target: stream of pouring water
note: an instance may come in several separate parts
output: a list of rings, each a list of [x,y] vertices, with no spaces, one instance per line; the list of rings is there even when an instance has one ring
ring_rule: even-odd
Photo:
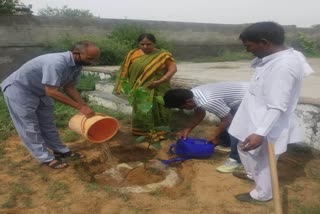
[[[104,143],[102,144],[103,152],[104,155],[108,161],[112,161],[112,157],[109,145],[107,144],[109,143]]]

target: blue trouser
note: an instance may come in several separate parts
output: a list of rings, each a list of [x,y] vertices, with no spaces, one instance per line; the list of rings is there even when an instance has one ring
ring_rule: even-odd
[[[231,150],[230,155],[229,157],[235,160],[239,163],[241,162],[238,152],[237,147],[239,140],[231,135],[226,131],[219,136],[222,142],[221,145],[227,147],[231,146],[230,147]]]
[[[235,160],[239,163],[241,163],[240,157],[238,151],[237,146],[239,142],[239,140],[231,135],[230,136],[230,145],[231,151],[229,156],[230,158]]]
[[[228,131],[225,131],[221,133],[219,137],[220,138],[222,142],[221,145],[224,146],[229,147],[230,145],[231,152],[229,157],[235,160],[239,163],[241,163],[240,157],[239,156],[237,147],[239,140],[228,133]],[[230,112],[232,115],[233,117],[235,114],[237,109],[235,110],[231,110]]]
[[[14,85],[6,87],[4,94],[5,100],[15,127],[23,143],[36,159],[41,162],[47,162],[54,159],[54,155],[48,151],[48,148],[55,151],[64,153],[70,151],[69,148],[62,144],[55,123],[54,113],[53,100],[47,96],[39,97],[24,89],[22,89]]]

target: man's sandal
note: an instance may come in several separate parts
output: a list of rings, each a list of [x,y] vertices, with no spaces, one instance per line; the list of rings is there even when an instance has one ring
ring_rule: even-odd
[[[68,158],[72,160],[76,160],[84,158],[85,156],[78,153],[73,152],[71,151],[64,153],[56,152],[55,150],[54,155],[57,159],[66,158]]]
[[[53,159],[52,161],[42,163],[53,169],[60,169],[67,168],[69,165],[67,163],[57,159]]]

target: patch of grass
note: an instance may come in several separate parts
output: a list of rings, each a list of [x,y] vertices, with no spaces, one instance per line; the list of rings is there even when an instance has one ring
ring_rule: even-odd
[[[64,131],[61,137],[63,142],[72,142],[77,140],[81,137],[80,136],[79,134],[68,129]]]
[[[0,92],[0,134],[1,132],[0,138],[0,142],[6,139],[14,133],[15,133],[15,129],[9,113],[5,102],[4,99],[3,93]]]
[[[216,55],[218,56],[210,56],[198,58],[196,58],[191,61],[199,63],[202,62],[220,62],[231,61],[235,61],[244,60],[253,59],[253,55],[245,51],[236,51],[226,50],[222,50]]]
[[[129,194],[120,192],[119,193],[118,190],[116,195],[122,199],[122,200],[126,202],[129,201],[130,197]]]
[[[129,203],[128,205],[127,203],[128,208],[132,211],[132,213],[136,214],[140,214],[147,213],[147,212],[146,212],[137,205]],[[148,212],[148,214],[149,213],[151,212]]]
[[[23,198],[22,202],[25,207],[30,208],[33,206],[33,203],[31,198],[27,197],[28,198]]]
[[[106,185],[107,186],[103,186],[103,190],[109,194],[110,193],[116,192],[115,191],[115,189],[113,187]]]
[[[67,105],[63,104],[59,102],[55,102],[55,109],[54,114],[55,112],[56,123],[57,127],[63,128],[67,126],[70,118],[75,115],[78,111],[75,109]]]
[[[19,153],[20,154],[24,156],[26,156],[30,154],[30,153],[25,146],[21,144],[17,144],[16,147],[16,149]]]
[[[297,208],[296,212],[294,213],[297,214],[320,214],[320,206],[318,205],[313,205],[311,206],[304,206]]]
[[[190,184],[192,183],[186,182],[184,185],[186,189],[191,190],[192,185]]]
[[[164,196],[166,194],[160,189],[156,189],[155,191],[150,193],[150,195],[158,197]]]
[[[100,80],[100,78],[98,74],[86,74],[82,73],[80,77],[80,80],[76,87],[80,92],[85,91],[91,91],[95,90],[95,86],[96,82]]]
[[[302,201],[300,198],[300,200],[296,198],[293,198],[289,200],[290,205],[289,205],[293,211],[289,213],[300,214],[320,214],[320,206],[319,204],[314,202],[306,203],[306,201]],[[318,193],[317,189],[315,192],[316,193]]]
[[[85,189],[87,192],[91,192],[99,190],[101,187],[96,183],[91,183],[87,184]]]
[[[69,189],[68,185],[66,183],[58,181],[56,181],[49,185],[46,195],[50,200],[56,200],[58,201],[63,199],[65,195],[69,193],[70,192]]]
[[[19,162],[15,162],[13,161],[9,158],[7,162],[8,172],[8,174],[13,176],[17,175],[17,174],[19,170],[18,169],[23,165]]]
[[[304,188],[305,187],[299,184],[294,184],[289,187],[289,188],[294,191],[297,192],[302,191]]]
[[[7,201],[1,205],[1,208],[14,208],[16,206],[17,202],[17,200],[16,202],[17,198],[16,195],[13,195],[11,193]]]
[[[40,177],[41,181],[46,182],[48,182],[50,178],[50,177],[49,173],[41,171],[38,172],[38,173]]]
[[[112,196],[112,195],[120,198],[125,201],[128,201],[129,199],[129,194],[121,192],[114,188],[110,186],[104,186],[103,189],[107,194],[108,192],[108,195]]]
[[[0,159],[4,158],[5,154],[6,154],[5,149],[5,144],[0,144]]]
[[[1,205],[1,208],[12,208],[16,206],[18,201],[20,201],[19,197],[24,197],[22,201],[27,207],[31,206],[32,202],[30,198],[28,196],[33,193],[33,190],[26,186],[25,184],[21,183],[14,183],[10,185],[9,193],[10,191],[9,197],[7,201]],[[25,197],[26,196],[28,197]]]

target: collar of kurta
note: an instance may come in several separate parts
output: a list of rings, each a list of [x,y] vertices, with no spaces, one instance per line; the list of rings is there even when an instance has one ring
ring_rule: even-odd
[[[288,53],[291,52],[293,52],[293,48],[291,48],[281,51],[275,53],[267,56],[263,58],[262,59],[258,58],[253,59],[251,63],[251,67],[254,68],[263,66],[272,60],[278,58],[278,57]]]

